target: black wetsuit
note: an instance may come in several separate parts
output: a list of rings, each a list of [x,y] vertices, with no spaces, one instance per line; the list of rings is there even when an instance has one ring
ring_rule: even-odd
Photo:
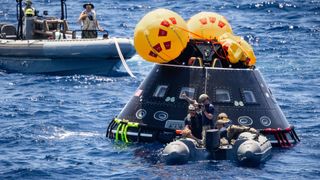
[[[197,138],[200,139],[202,139],[202,115],[197,113],[194,117],[192,117],[188,114],[184,121],[185,121],[185,125],[188,125],[190,130],[191,130],[192,135]]]
[[[219,131],[220,131],[220,138],[224,138],[228,139],[227,136],[227,128],[226,127],[222,127]]]
[[[215,123],[213,119],[208,119],[202,111],[202,125],[205,126],[210,126],[210,128],[213,128]],[[209,113],[213,115],[214,113],[214,106],[211,104],[207,104],[206,106],[205,104],[205,109],[207,113]]]

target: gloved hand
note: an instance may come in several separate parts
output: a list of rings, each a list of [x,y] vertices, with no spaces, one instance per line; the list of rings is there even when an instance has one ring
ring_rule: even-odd
[[[181,131],[183,132],[181,133],[183,136],[187,136],[191,134],[191,130],[189,129],[185,129]]]
[[[259,134],[257,130],[253,128],[251,128],[250,127],[249,132],[255,134]]]

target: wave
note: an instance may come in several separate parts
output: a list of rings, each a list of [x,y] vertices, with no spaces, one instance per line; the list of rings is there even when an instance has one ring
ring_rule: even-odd
[[[52,127],[54,128],[49,128],[49,130],[45,130],[44,135],[39,135],[38,138],[42,140],[63,140],[71,138],[78,138],[89,137],[93,137],[102,136],[102,135],[96,132],[80,131],[73,131],[65,130],[64,128],[56,127]]]
[[[1,174],[3,175],[0,174],[0,178],[1,177],[5,179],[18,179],[23,178],[23,179],[27,178],[31,178],[38,179],[36,178],[45,179],[51,177],[51,175],[47,172],[43,170],[40,170],[28,168],[19,168],[15,170],[10,170],[5,173]]]

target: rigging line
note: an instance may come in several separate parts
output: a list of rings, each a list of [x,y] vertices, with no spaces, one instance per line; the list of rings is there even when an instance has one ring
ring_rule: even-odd
[[[126,62],[126,60],[125,60],[120,48],[118,42],[116,38],[113,38],[113,39],[115,43],[116,48],[121,61],[124,67],[127,72],[131,77],[136,78],[133,74]]]

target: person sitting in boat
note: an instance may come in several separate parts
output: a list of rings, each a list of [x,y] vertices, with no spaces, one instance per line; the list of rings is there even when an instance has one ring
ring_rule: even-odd
[[[231,120],[229,119],[227,114],[225,113],[220,113],[217,118],[217,121],[215,127],[217,129],[219,129],[220,133],[220,143],[221,145],[234,144],[235,141],[241,133],[245,132],[249,132],[255,134],[259,134],[257,130],[253,128],[240,125],[233,125]]]
[[[188,107],[188,113],[184,120],[185,124],[185,126],[183,130],[182,131],[182,135],[185,137],[191,138],[197,141],[198,144],[202,144],[201,140],[202,138],[202,115],[196,111],[196,107],[194,105],[190,104]]]
[[[206,130],[208,130],[214,128],[214,121],[213,117],[214,111],[214,106],[210,103],[210,99],[208,95],[206,94],[201,94],[198,99],[198,103],[197,101],[190,98],[184,93],[183,95],[182,93],[182,98],[186,100],[191,104],[197,107],[197,110],[201,113],[202,117],[202,142],[205,143],[206,141]]]
[[[249,132],[253,134],[256,134],[258,138],[259,132],[254,128],[241,125],[232,125],[227,128],[227,137],[228,141],[232,144],[234,144],[234,142],[238,137],[241,133],[245,132]]]
[[[32,0],[26,0],[24,4],[25,4],[25,7],[23,8],[24,16],[29,17],[37,16],[37,13],[35,8],[33,7],[32,6]]]
[[[232,125],[231,122],[231,120],[229,119],[227,114],[225,113],[220,113],[217,118],[217,120],[215,126],[216,129],[219,129],[220,132],[225,132],[226,132],[226,131],[228,127]],[[221,134],[219,135],[223,135],[225,138],[227,135],[226,133],[224,134],[219,133]]]
[[[78,21],[81,22],[82,26],[81,31],[82,29],[82,38],[97,38],[97,30],[102,31],[104,31],[99,25],[98,21],[96,17],[96,13],[94,10],[94,5],[91,3],[87,3],[83,5],[84,11],[82,11],[79,17]]]
[[[220,134],[220,144],[224,145],[229,144],[227,134],[227,128],[232,125],[231,120],[229,119],[227,114],[225,113],[220,113],[217,118],[216,125],[215,123],[215,128],[219,130]]]

